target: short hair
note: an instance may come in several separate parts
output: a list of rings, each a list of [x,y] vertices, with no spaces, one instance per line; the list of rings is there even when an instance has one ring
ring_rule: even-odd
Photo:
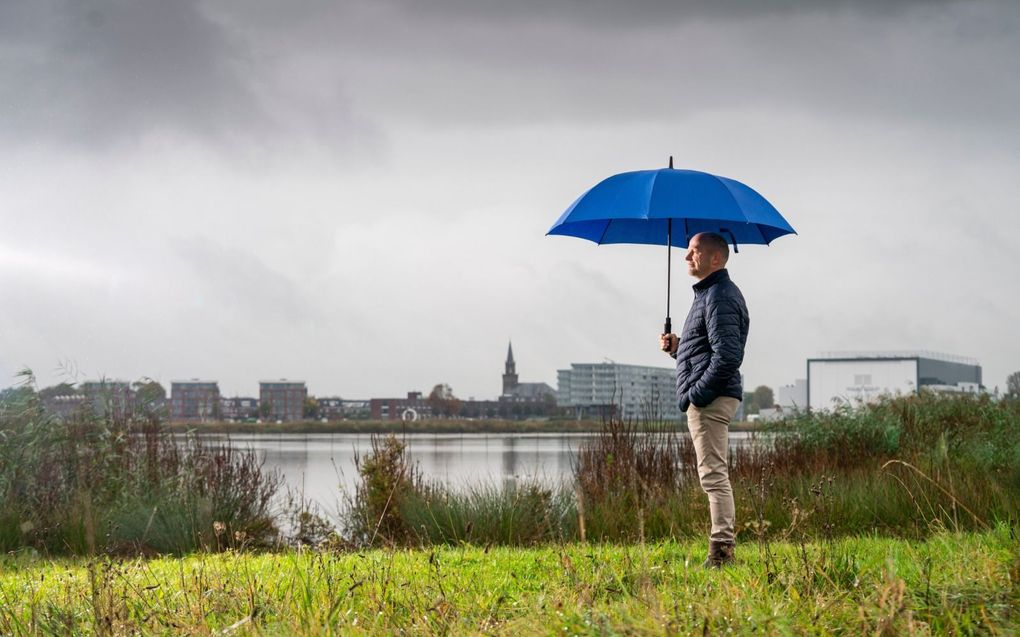
[[[707,247],[710,251],[717,252],[721,255],[724,264],[728,262],[729,252],[728,244],[725,238],[719,234],[710,232],[700,233],[699,234],[701,244]]]

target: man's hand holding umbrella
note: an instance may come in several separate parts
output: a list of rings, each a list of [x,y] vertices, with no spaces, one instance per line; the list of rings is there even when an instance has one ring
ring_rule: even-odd
[[[679,339],[676,334],[671,333],[669,334],[664,334],[660,335],[660,348],[665,352],[675,357],[679,343]]]

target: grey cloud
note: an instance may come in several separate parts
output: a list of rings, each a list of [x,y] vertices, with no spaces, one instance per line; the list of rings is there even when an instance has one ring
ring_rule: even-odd
[[[802,234],[772,248],[742,252],[733,269],[757,316],[746,370],[751,384],[786,382],[803,375],[803,359],[819,349],[924,347],[981,357],[989,379],[1014,371],[1000,334],[1017,320],[1017,304],[1001,293],[1018,274],[1010,248],[1017,194],[1019,5],[993,2],[864,4],[784,3],[764,11],[733,3],[687,5],[686,15],[597,4],[591,19],[575,19],[562,2],[545,8],[439,3],[219,0],[124,3],[0,2],[0,173],[0,220],[7,244],[41,262],[66,252],[69,262],[101,255],[88,286],[49,262],[26,283],[0,275],[0,291],[20,312],[0,319],[0,373],[11,360],[47,369],[63,357],[79,357],[84,368],[130,377],[160,372],[217,377],[228,387],[248,388],[260,374],[305,377],[313,390],[366,397],[450,382],[458,391],[482,397],[496,391],[507,336],[513,336],[526,378],[550,381],[567,362],[611,356],[623,362],[664,364],[653,344],[662,320],[663,255],[617,247],[603,249],[541,235],[574,197],[605,174],[657,164],[675,151],[679,163],[744,179],[775,202]],[[340,164],[327,154],[272,154],[273,161],[255,161],[232,145],[211,155],[204,146],[242,137],[269,145],[370,143],[373,123],[394,143],[393,161]],[[61,146],[24,150],[11,141],[129,142],[154,131],[190,136],[199,143],[117,147],[105,153],[69,152]],[[673,322],[681,321],[690,291],[680,269],[673,270]],[[133,279],[117,284],[112,273],[146,258]],[[967,264],[975,254],[986,264],[978,277]],[[113,12],[113,17],[90,16],[83,6]],[[395,334],[409,339],[409,350],[391,345]],[[146,57],[150,40],[163,57]]]
[[[424,3],[413,0],[390,0],[391,4],[423,17],[440,17],[444,19],[543,22],[554,21],[615,29],[656,25],[703,19],[740,19],[766,16],[814,13],[848,13],[885,16],[898,15],[918,6],[939,6],[950,4],[955,0],[678,0],[634,0],[627,2],[612,0],[521,0],[512,3],[499,0],[442,0]]]
[[[32,138],[53,136],[85,143],[132,137],[154,130],[182,130],[197,135],[223,136],[237,127],[264,124],[263,116],[239,76],[245,61],[242,53],[221,28],[206,19],[195,0],[128,2],[97,0],[85,3],[52,1],[31,12],[13,12],[23,22],[16,27],[19,35],[10,46],[2,67],[3,102],[9,106],[4,131],[11,136]]]
[[[114,0],[93,0],[86,9],[60,1],[44,9],[6,9],[5,22],[24,25],[0,64],[0,94],[9,114],[0,131],[30,137],[125,138],[167,128],[205,139],[239,138],[267,145],[278,139],[299,140],[336,150],[377,150],[385,140],[378,130],[398,121],[444,126],[510,126],[547,122],[676,122],[717,110],[815,112],[861,119],[942,122],[978,129],[1016,122],[1014,104],[1020,100],[1020,6],[992,1],[829,2],[816,0],[583,3],[578,0],[508,2],[451,0],[424,3],[407,0],[334,3],[312,0],[282,6],[261,0],[159,1],[119,4]]]
[[[227,322],[238,320],[247,322],[253,317],[280,324],[304,324],[318,320],[320,316],[317,306],[307,296],[301,283],[278,271],[256,256],[241,250],[220,245],[209,239],[197,237],[177,242],[176,252],[190,272],[190,276],[180,278],[177,284],[194,285],[191,301],[211,316],[220,316]],[[177,298],[188,298],[187,293],[181,290]]]
[[[53,141],[87,145],[129,142],[151,133],[182,134],[204,142],[230,142],[258,146],[298,135],[313,143],[336,145],[366,139],[367,122],[357,121],[337,80],[325,77],[328,90],[291,96],[278,82],[268,61],[259,58],[234,28],[217,22],[199,0],[89,0],[85,2],[57,1],[7,4],[0,8],[0,32],[3,36],[0,60],[0,138],[16,141]]]
[[[1020,5],[997,2],[794,2],[600,3],[558,2],[469,2],[457,0],[424,3],[397,0],[369,5],[353,3],[336,10],[305,2],[275,30],[258,11],[236,2],[219,5],[225,17],[274,45],[281,56],[289,55],[287,43],[301,39],[310,44],[306,55],[318,55],[349,71],[359,104],[379,117],[442,126],[512,126],[551,122],[679,122],[706,112],[780,110],[885,122],[894,117],[909,126],[918,121],[987,130],[1018,119],[1013,105],[1020,100]]]

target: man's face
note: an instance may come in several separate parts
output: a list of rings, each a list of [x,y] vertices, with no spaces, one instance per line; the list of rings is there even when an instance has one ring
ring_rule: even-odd
[[[721,257],[717,251],[712,249],[708,246],[702,244],[700,235],[695,235],[691,241],[685,259],[687,261],[688,273],[699,280],[704,278],[720,267]]]

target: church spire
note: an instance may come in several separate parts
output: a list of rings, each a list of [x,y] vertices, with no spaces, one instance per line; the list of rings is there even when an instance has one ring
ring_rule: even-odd
[[[508,346],[507,358],[505,364],[505,371],[503,375],[503,395],[510,395],[518,385],[518,376],[516,372],[512,349],[512,341]]]

